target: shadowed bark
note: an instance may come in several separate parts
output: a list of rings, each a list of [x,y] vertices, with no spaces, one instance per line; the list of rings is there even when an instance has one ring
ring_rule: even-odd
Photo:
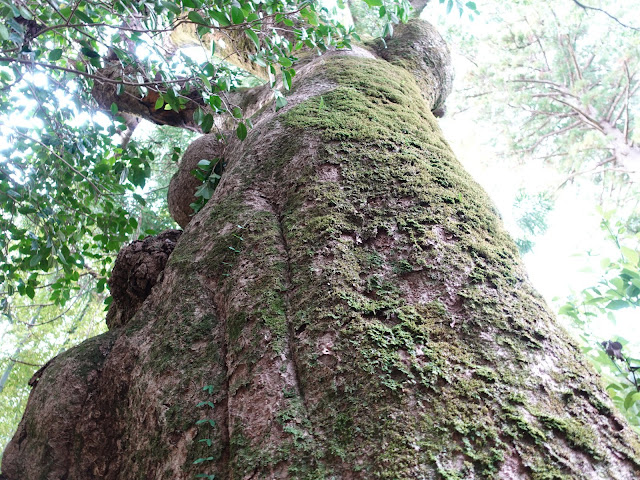
[[[160,280],[168,259],[174,248],[182,232],[178,230],[168,230],[154,237],[149,236],[142,240],[135,241],[121,249],[116,259],[108,284],[113,299],[106,317],[107,326],[111,329],[125,325],[135,314],[156,284]]]
[[[285,109],[262,111],[244,143],[232,139],[225,147],[226,171],[212,199],[187,225],[158,283],[131,321],[62,354],[44,370],[31,395],[24,418],[3,459],[3,472],[10,480],[43,478],[186,479],[198,474],[222,479],[295,478],[379,479],[468,478],[586,478],[635,479],[640,475],[640,449],[636,435],[615,413],[596,375],[529,285],[512,241],[508,238],[488,197],[457,163],[431,112],[443,95],[442,72],[418,71],[447,63],[444,50],[433,64],[423,46],[443,45],[439,38],[408,38],[414,35],[438,35],[429,27],[412,25],[398,29],[398,41],[409,47],[404,59],[397,49],[391,63],[366,50],[330,53],[299,68]]]

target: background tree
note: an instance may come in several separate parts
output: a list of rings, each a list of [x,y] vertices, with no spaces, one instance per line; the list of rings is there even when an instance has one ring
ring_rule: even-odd
[[[638,150],[634,115],[638,109],[637,68],[638,32],[632,3],[612,6],[605,2],[578,3],[586,8],[574,8],[566,2],[549,1],[532,5],[527,2],[512,2],[507,5],[485,4],[479,28],[452,23],[448,29],[449,38],[466,60],[467,74],[459,78],[450,111],[460,121],[466,117],[478,122],[490,115],[503,129],[486,129],[484,143],[493,146],[484,156],[501,158],[495,169],[510,168],[515,164],[539,164],[547,173],[547,179],[531,171],[515,182],[522,182],[521,187],[505,185],[513,180],[498,176],[492,187],[504,191],[512,187],[516,228],[511,228],[522,253],[534,245],[536,237],[546,229],[546,218],[556,198],[565,200],[580,191],[581,202],[573,207],[582,211],[595,210],[598,205],[604,209],[602,238],[613,238],[614,251],[609,253],[595,230],[589,255],[583,256],[582,269],[601,270],[602,280],[559,301],[559,313],[571,322],[569,326],[583,342],[583,347],[598,368],[607,375],[609,390],[618,405],[632,423],[638,423],[637,384],[621,358],[610,355],[603,345],[610,341],[621,341],[625,358],[634,359],[638,346],[633,335],[620,332],[627,339],[606,333],[605,324],[613,331],[615,316],[628,315],[636,304],[624,295],[634,295],[632,280],[638,273],[638,266],[629,252],[638,252],[637,221],[638,195],[634,159]],[[602,257],[601,268],[592,260],[598,253]],[[448,135],[455,136],[458,129],[454,124]],[[627,254],[619,252],[622,244]]]
[[[462,44],[466,56],[479,67],[471,69],[466,98],[485,108],[485,113],[497,118],[511,139],[510,149],[524,161],[544,161],[567,173],[555,189],[583,175],[603,186],[602,195],[615,202],[633,202],[638,158],[637,134],[635,130],[635,113],[638,107],[638,32],[612,21],[600,23],[591,22],[594,13],[567,2],[548,1],[533,6],[524,1],[497,6],[489,12],[490,24],[486,34]],[[633,9],[626,5],[617,11],[621,19]]]

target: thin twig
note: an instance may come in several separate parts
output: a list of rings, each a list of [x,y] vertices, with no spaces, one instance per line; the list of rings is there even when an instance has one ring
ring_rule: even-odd
[[[27,362],[22,361],[14,358],[13,357],[9,357],[9,360],[12,362],[25,365],[28,366],[41,368],[44,365],[42,364],[35,364]]]
[[[603,13],[622,26],[636,31],[640,31],[640,28],[628,25],[622,22],[616,17],[612,15],[605,10],[600,8],[586,5],[577,0],[573,0],[575,4],[584,9],[585,10],[594,10]]]
[[[147,82],[135,83],[122,80],[114,80],[108,77],[88,73],[73,69],[31,60],[18,59],[7,57],[0,57],[0,62],[10,62],[28,65],[35,65],[54,70],[66,71],[66,72],[75,74],[79,76],[90,78],[117,85],[121,85],[137,87],[142,86],[157,86],[161,84],[170,84],[188,81],[196,79],[198,77],[190,77],[185,79],[169,80]]]

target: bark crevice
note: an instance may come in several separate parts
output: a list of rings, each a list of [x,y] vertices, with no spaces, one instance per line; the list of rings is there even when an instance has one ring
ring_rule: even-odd
[[[296,388],[301,399],[306,415],[309,412],[304,387],[301,380],[301,372],[298,358],[293,346],[295,343],[295,331],[291,317],[291,308],[290,295],[293,287],[291,271],[291,264],[290,251],[285,232],[284,221],[284,216],[276,210],[276,216],[278,224],[281,245],[283,249],[286,266],[284,279],[285,283],[285,289],[282,293],[283,300],[285,305],[284,314],[287,327],[287,349],[293,368]]]
[[[223,437],[223,447],[218,464],[223,472],[230,472],[230,459],[231,455],[229,438],[230,439],[232,435],[229,399],[229,374],[230,370],[229,366],[228,347],[229,335],[228,314],[224,295],[222,295],[219,286],[219,282],[208,278],[204,278],[202,283],[206,286],[215,311],[215,315],[223,329],[222,335],[225,341],[220,343],[220,357],[224,360],[219,364],[225,368],[221,373],[224,379],[222,387],[223,395],[222,403],[221,407],[223,411],[218,417],[224,420],[224,424],[220,425],[220,431],[225,432],[226,438]]]

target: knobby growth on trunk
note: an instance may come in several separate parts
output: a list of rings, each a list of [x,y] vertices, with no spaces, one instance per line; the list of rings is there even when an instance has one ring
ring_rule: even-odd
[[[246,141],[229,141],[224,149],[225,173],[210,202],[186,224],[159,281],[132,319],[114,324],[112,330],[58,356],[38,376],[24,418],[3,459],[3,474],[10,480],[43,478],[186,479],[198,474],[217,479],[284,478],[316,479],[495,478],[639,478],[640,448],[635,435],[613,411],[599,381],[528,283],[517,254],[485,192],[459,167],[431,112],[446,95],[451,79],[446,48],[437,33],[427,24],[416,20],[399,29],[386,48],[377,44],[314,58],[298,70],[286,107],[276,112],[265,106],[256,116]]]

